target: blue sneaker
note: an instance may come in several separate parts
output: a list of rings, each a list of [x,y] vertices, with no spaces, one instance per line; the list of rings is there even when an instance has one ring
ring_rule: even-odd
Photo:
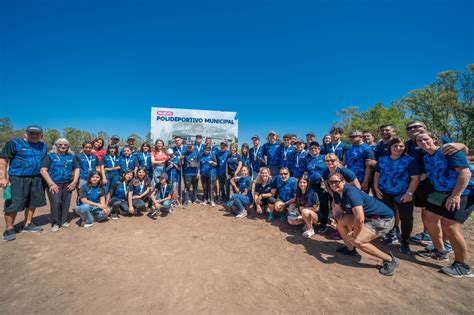
[[[273,221],[274,217],[273,213],[271,212],[270,211],[267,218],[267,222],[269,222]]]
[[[8,229],[10,230],[5,230],[3,233],[3,241],[12,241],[16,239],[16,233],[14,229]]]
[[[431,238],[427,232],[423,231],[411,237],[410,236],[410,241],[417,243],[430,242],[431,242]]]
[[[26,232],[35,233],[42,232],[43,230],[43,228],[37,226],[33,223],[30,223],[30,224],[24,227],[22,231],[22,232]]]
[[[445,248],[445,252],[448,253],[448,254],[453,252],[452,246],[449,242],[445,241],[443,241],[444,246]],[[427,250],[434,250],[434,245],[432,244],[429,245],[424,248]]]
[[[436,260],[445,261],[449,260],[448,255],[446,252],[441,252],[436,249],[432,250],[426,250],[418,251],[417,253],[419,256],[431,258]]]
[[[411,254],[411,250],[409,246],[409,243],[407,242],[401,242],[399,250],[404,254],[408,255]]]

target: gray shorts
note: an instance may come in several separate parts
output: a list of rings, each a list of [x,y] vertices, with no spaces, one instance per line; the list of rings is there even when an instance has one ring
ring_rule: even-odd
[[[395,218],[393,217],[394,218],[384,219],[366,219],[366,221],[364,224],[365,227],[374,233],[379,236],[385,236],[394,226],[395,222]]]

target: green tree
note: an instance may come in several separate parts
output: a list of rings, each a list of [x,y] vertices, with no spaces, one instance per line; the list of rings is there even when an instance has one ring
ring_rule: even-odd
[[[144,139],[145,143],[153,144],[151,143],[153,143],[152,134],[151,136],[151,131],[148,131],[145,136],[145,141]]]
[[[61,136],[60,132],[56,129],[52,128],[49,128],[44,131],[43,140],[46,144],[49,150],[51,148],[56,140],[61,137]]]
[[[63,130],[63,134],[65,138],[69,141],[71,145],[71,149],[75,151],[79,151],[82,146],[83,141],[84,143],[84,138],[83,133],[80,129],[72,128],[68,127],[70,128],[64,128]]]

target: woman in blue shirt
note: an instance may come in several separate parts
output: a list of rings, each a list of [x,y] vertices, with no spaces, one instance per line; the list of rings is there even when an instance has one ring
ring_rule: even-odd
[[[121,156],[120,160],[120,164],[121,168],[120,169],[120,173],[122,174],[126,171],[133,171],[135,175],[137,174],[138,166],[138,162],[136,157],[132,154],[132,150],[130,147],[126,146],[122,149],[123,156]]]
[[[162,210],[168,213],[172,213],[172,187],[168,183],[168,177],[166,173],[162,173],[159,177],[159,182],[156,186],[150,197],[152,205],[153,210],[148,215],[151,219],[156,220],[158,216],[162,213]]]
[[[226,175],[227,181],[232,187],[233,192],[235,193],[236,191],[234,188],[235,186],[231,184],[232,179],[239,176],[240,171],[242,167],[242,159],[239,153],[238,152],[238,147],[237,143],[233,143],[230,148],[230,153],[227,158],[226,163]]]
[[[272,194],[273,184],[273,179],[270,175],[270,169],[266,167],[261,167],[259,175],[256,180],[255,183],[253,195],[257,214],[261,214],[266,213],[269,204],[275,201]]]
[[[78,205],[75,210],[77,214],[81,219],[81,226],[85,227],[85,228],[93,226],[94,219],[98,222],[106,221],[109,213],[109,208],[105,201],[105,195],[101,183],[101,173],[94,171],[90,175],[88,181],[79,188],[79,198]]]
[[[320,213],[319,210],[319,201],[318,194],[314,191],[309,188],[309,182],[307,178],[303,176],[298,182],[298,189],[297,189],[295,202],[290,209],[288,217],[288,223],[291,225],[299,225],[304,224],[303,231],[303,237],[310,238],[315,234],[313,227],[319,220]]]
[[[42,163],[40,172],[48,186],[47,193],[50,203],[50,212],[51,232],[57,232],[60,227],[69,227],[67,220],[72,193],[76,187],[79,177],[79,166],[74,154],[70,149],[70,144],[67,139],[59,138],[55,142],[51,152],[47,154]]]
[[[138,161],[138,167],[142,167],[146,169],[148,176],[148,177],[151,181],[153,178],[153,171],[151,157],[151,145],[147,143],[143,143],[141,146],[140,151],[136,153],[137,163]]]
[[[421,173],[418,165],[415,159],[405,154],[406,148],[403,140],[399,138],[394,138],[388,144],[389,156],[384,156],[380,158],[375,167],[374,184],[374,189],[377,197],[393,210],[399,220],[396,220],[394,229],[386,236],[385,243],[391,243],[397,239],[399,221],[401,221],[401,238],[400,251],[406,254],[410,254],[409,240],[413,227],[413,195],[418,185]]]
[[[130,185],[134,177],[133,171],[129,170],[122,173],[122,179],[110,186],[109,191],[107,195],[106,202],[111,208],[111,219],[115,220],[119,218],[119,214],[130,214],[129,210],[132,206],[128,199],[128,193],[130,189]]]
[[[248,144],[247,143],[243,143],[241,147],[241,154],[242,166],[247,166],[249,171],[249,176],[251,176],[253,175],[251,162],[250,155],[250,148]]]
[[[82,144],[82,152],[77,155],[76,158],[78,161],[80,168],[80,178],[78,188],[79,188],[87,182],[90,175],[93,172],[99,171],[99,161],[97,157],[91,152],[93,147],[91,141],[87,141]],[[106,184],[104,182],[100,184]],[[104,181],[107,179],[103,179]]]
[[[129,212],[132,214],[140,214],[147,211],[147,206],[149,199],[149,193],[151,189],[151,182],[149,179],[145,168],[143,167],[138,169],[136,177],[131,183],[130,188],[128,192],[128,196],[129,208]]]
[[[216,170],[217,164],[217,159],[215,154],[211,152],[211,146],[205,145],[202,153],[199,158],[199,169],[201,182],[203,189],[203,204],[209,203],[213,208],[215,205],[215,196],[216,178],[217,174]]]
[[[431,237],[434,247],[432,251],[419,252],[422,255],[444,260],[448,259],[442,239],[442,234],[447,237],[453,247],[454,255],[454,264],[441,268],[443,272],[454,277],[472,277],[471,269],[467,262],[467,245],[460,228],[469,217],[474,207],[473,193],[474,181],[472,174],[472,169],[467,160],[465,153],[460,151],[450,155],[443,153],[439,136],[430,132],[422,131],[416,135],[416,144],[427,153],[423,158],[426,175],[434,187],[434,192],[428,196],[424,223]]]
[[[361,250],[370,255],[383,260],[383,264],[378,272],[384,275],[389,276],[393,275],[399,265],[400,261],[391,254],[386,254],[372,244],[373,240],[385,235],[393,228],[395,220],[393,211],[380,201],[373,197],[366,194],[358,188],[347,184],[342,174],[337,173],[329,176],[328,184],[330,185],[334,193],[334,220],[332,220],[333,227],[336,227],[344,241],[345,246],[338,249],[338,252],[356,256],[357,255],[356,248]]]
[[[235,190],[239,192],[233,194],[230,201],[224,204],[225,211],[228,213],[235,213],[237,218],[243,218],[247,216],[247,212],[246,208],[251,204],[252,200],[252,180],[249,174],[248,167],[244,166],[241,170],[241,177],[235,177],[231,179],[231,184]]]
[[[106,154],[102,159],[100,163],[101,165],[101,170],[102,176],[106,178],[106,183],[104,188],[106,193],[114,184],[120,180],[120,158],[118,150],[118,146],[114,145],[109,145]]]

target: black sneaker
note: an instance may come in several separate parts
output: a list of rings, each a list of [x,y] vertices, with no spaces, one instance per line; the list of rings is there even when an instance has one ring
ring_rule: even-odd
[[[3,241],[12,241],[16,239],[16,233],[14,229],[8,229],[10,230],[5,230],[3,233]]]
[[[356,249],[351,250],[350,251],[348,247],[344,245],[337,248],[336,251],[337,252],[341,254],[357,257],[360,256]]]
[[[155,210],[153,211],[149,213],[148,212],[148,217],[149,217],[154,220],[158,219],[157,218],[161,213],[161,211],[159,210]]]
[[[392,255],[392,253],[390,253],[390,255],[392,258],[392,260],[390,261],[385,261],[379,271],[382,274],[386,276],[392,276],[395,272],[400,263],[400,260]]]
[[[111,220],[118,220],[119,218],[119,217],[118,213],[114,212],[113,211],[110,215]]]
[[[22,231],[22,232],[26,232],[35,233],[42,232],[43,230],[43,228],[37,226],[33,223],[30,223],[30,224],[24,227]]]
[[[425,250],[419,251],[416,253],[420,256],[424,257],[428,257],[436,260],[447,261],[448,259],[448,254],[445,252],[441,252],[436,249],[432,250]]]
[[[472,277],[474,276],[472,273],[470,266],[466,264],[459,262],[455,261],[449,266],[448,266],[441,268],[441,271],[450,276],[458,278],[465,277]]]
[[[411,250],[409,246],[409,243],[404,241],[402,241],[400,245],[400,249],[399,247],[400,252],[402,252],[402,253],[407,255],[411,254]]]

